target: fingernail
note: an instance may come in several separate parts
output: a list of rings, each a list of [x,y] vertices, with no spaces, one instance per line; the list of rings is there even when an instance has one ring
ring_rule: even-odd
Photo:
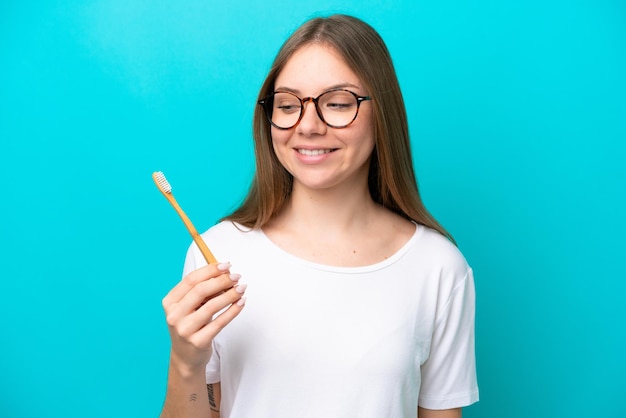
[[[216,266],[219,271],[225,271],[229,270],[231,266],[230,262],[225,262],[227,263],[220,263]]]
[[[242,296],[237,302],[236,304],[241,307],[242,306],[245,304],[247,298],[244,296]]]
[[[237,286],[236,285],[235,289],[237,293],[243,294],[245,291],[247,287],[247,284],[241,284]]]
[[[229,276],[231,281],[236,282],[241,278],[241,275],[239,274],[230,274]]]

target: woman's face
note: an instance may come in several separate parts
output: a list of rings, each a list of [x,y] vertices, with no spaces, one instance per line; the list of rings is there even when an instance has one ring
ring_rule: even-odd
[[[279,161],[294,178],[294,188],[323,189],[348,186],[349,191],[367,184],[370,157],[374,148],[374,136],[372,118],[372,105],[370,101],[361,102],[355,122],[344,128],[331,128],[318,117],[313,101],[308,101],[305,105],[302,118],[298,125],[288,130],[281,130],[272,126],[271,130],[273,147]],[[311,44],[302,47],[292,55],[276,79],[274,91],[286,91],[295,93],[299,98],[314,97],[334,88],[343,88],[362,96],[368,95],[359,79],[332,47],[316,44]]]

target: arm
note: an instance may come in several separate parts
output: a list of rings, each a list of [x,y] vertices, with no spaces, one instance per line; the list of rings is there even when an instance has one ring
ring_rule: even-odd
[[[212,354],[212,343],[215,336],[242,311],[245,298],[241,298],[246,286],[237,284],[238,275],[228,274],[229,264],[207,266],[191,272],[177,285],[173,288],[163,300],[171,341],[171,349],[166,397],[161,416],[163,418],[203,418],[212,417],[211,404],[206,389],[205,368]],[[225,308],[224,312],[214,316]]]
[[[209,417],[210,408],[208,399],[205,395],[205,375],[203,370],[185,372],[180,370],[176,360],[171,359],[168,374],[166,398],[161,414],[161,418],[167,418],[200,417],[204,418]]]
[[[451,409],[443,410],[435,410],[425,409],[418,406],[418,418],[462,418],[462,409],[460,408]]]
[[[207,384],[208,397],[210,408],[211,413],[210,418],[220,418],[221,389],[221,385],[219,382],[214,384]]]

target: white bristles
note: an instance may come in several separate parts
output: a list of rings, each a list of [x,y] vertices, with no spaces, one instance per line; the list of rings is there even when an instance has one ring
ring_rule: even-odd
[[[165,193],[171,193],[172,189],[164,174],[160,171],[153,173],[153,177],[158,187]]]

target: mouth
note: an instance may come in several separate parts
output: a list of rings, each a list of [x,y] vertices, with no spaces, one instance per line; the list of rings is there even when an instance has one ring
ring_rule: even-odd
[[[325,154],[330,153],[336,150],[337,149],[296,149],[296,151],[302,155],[311,156],[316,156]]]

